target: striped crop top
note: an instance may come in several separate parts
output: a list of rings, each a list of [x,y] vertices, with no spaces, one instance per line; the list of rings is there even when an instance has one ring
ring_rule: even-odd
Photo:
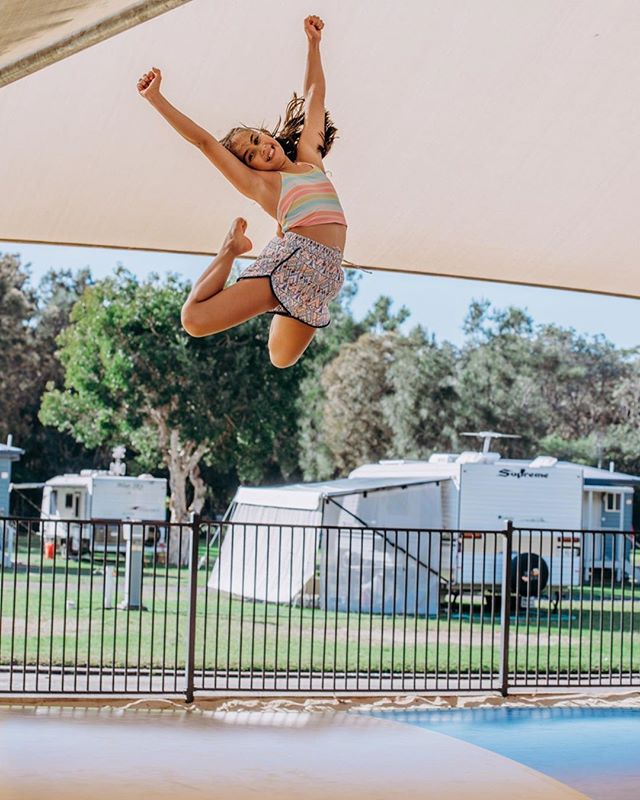
[[[296,226],[311,226],[332,223],[347,225],[345,216],[332,183],[321,169],[311,164],[312,169],[304,173],[291,173],[281,172],[282,185],[280,197],[277,208],[277,219],[284,233]]]

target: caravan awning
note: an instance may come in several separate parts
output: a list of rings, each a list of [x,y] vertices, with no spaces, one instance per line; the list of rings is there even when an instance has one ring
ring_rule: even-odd
[[[328,85],[328,105],[341,133],[326,163],[339,190],[350,224],[346,258],[357,264],[386,269],[640,296],[640,104],[638,100],[640,5],[634,0],[538,0],[534,3],[493,0],[378,2],[325,0],[318,10],[326,20],[323,49]],[[136,94],[136,79],[154,64],[163,70],[165,95],[218,137],[236,123],[273,124],[293,92],[301,89],[306,45],[301,23],[306,10],[295,0],[225,2],[201,0],[183,3],[58,0],[4,0],[0,14],[0,81],[12,80],[0,90],[0,239],[200,253],[214,253],[234,216],[246,215],[257,253],[276,229],[260,208],[240,196]]]
[[[353,479],[349,478],[317,483],[303,483],[277,487],[262,488],[240,487],[232,502],[240,504],[306,510],[317,510],[326,498],[360,494],[439,482],[439,478],[401,479]]]
[[[18,461],[25,452],[23,449],[9,445],[4,444],[0,443],[0,458],[11,461]]]
[[[598,486],[602,487],[627,486],[636,486],[640,485],[640,477],[628,474],[585,466],[583,470],[584,480],[585,487],[592,488]]]

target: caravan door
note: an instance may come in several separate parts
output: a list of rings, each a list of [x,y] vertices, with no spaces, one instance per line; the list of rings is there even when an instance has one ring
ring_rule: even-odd
[[[78,520],[83,518],[84,504],[84,498],[82,490],[70,487],[59,490],[63,501],[62,503],[61,516],[66,519]]]

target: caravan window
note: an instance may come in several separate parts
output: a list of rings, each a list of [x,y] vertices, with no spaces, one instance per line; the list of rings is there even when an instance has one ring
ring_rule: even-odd
[[[57,514],[57,508],[58,494],[56,489],[53,489],[50,494],[49,507],[49,514]]]
[[[621,495],[616,493],[607,493],[605,496],[605,510],[608,512],[619,512],[621,508]]]
[[[68,492],[65,496],[65,508],[72,508],[73,506],[73,495],[69,493]]]

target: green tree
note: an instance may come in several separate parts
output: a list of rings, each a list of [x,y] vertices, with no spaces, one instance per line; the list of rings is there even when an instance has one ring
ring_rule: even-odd
[[[521,436],[520,440],[505,440],[502,449],[512,456],[527,456],[545,431],[548,421],[545,416],[536,373],[532,361],[534,331],[532,319],[523,310],[512,307],[505,309],[492,309],[487,301],[472,301],[464,325],[466,340],[459,357],[457,368],[457,399],[453,415],[457,432],[489,429]]]
[[[64,390],[49,386],[41,407],[41,421],[69,432],[87,447],[123,442],[136,451],[138,463],[149,470],[163,465],[169,472],[171,521],[184,522],[191,511],[201,511],[207,491],[200,471],[203,463],[224,471],[234,464],[241,478],[257,480],[274,462],[288,468],[295,463],[295,402],[303,367],[277,371],[270,365],[266,352],[267,330],[264,320],[253,320],[240,327],[214,337],[191,339],[180,327],[178,316],[189,288],[175,276],[169,276],[164,283],[155,276],[142,283],[122,268],[114,277],[87,289],[73,310],[69,327],[59,336],[60,357],[65,373]],[[187,543],[183,541],[182,561],[187,558]]]
[[[36,311],[33,320],[33,345],[38,357],[38,372],[33,392],[24,411],[30,425],[21,444],[27,453],[16,466],[15,475],[18,480],[45,480],[55,474],[74,471],[91,466],[98,466],[100,458],[107,455],[99,451],[89,452],[68,434],[42,424],[38,418],[41,397],[48,382],[61,389],[63,382],[63,369],[56,355],[58,336],[68,324],[72,307],[92,282],[89,269],[83,269],[74,274],[69,270],[50,270],[40,281],[35,291]]]
[[[355,342],[343,345],[338,356],[325,367],[321,381],[325,396],[323,410],[324,440],[332,455],[337,473],[343,474],[364,462],[385,457],[389,452],[392,441],[392,431],[383,411],[385,399],[392,390],[388,377],[389,366],[392,361],[396,334],[379,335],[366,333]]]
[[[0,417],[0,436],[4,438],[9,432],[14,435],[15,443],[25,450],[25,455],[14,465],[13,476],[15,481],[42,481],[59,472],[90,465],[94,457],[69,436],[43,426],[37,418],[41,395],[48,381],[59,381],[61,377],[60,365],[55,356],[57,335],[67,325],[70,309],[90,279],[87,269],[75,275],[68,271],[50,271],[35,289],[31,287],[29,265],[21,266],[18,256],[0,256],[0,394],[2,398],[2,413]],[[16,493],[15,499],[20,501],[21,513],[31,514],[39,508],[31,495],[20,496]]]
[[[456,351],[449,343],[440,344],[421,327],[415,327],[407,337],[395,336],[393,358],[390,363],[387,377],[392,390],[383,399],[383,410],[387,424],[392,432],[392,451],[397,458],[427,458],[433,451],[450,449],[455,434],[453,412],[457,397],[456,390]]]
[[[534,327],[531,319],[520,309],[493,310],[486,301],[475,301],[470,307],[464,327],[468,337],[459,364],[458,430],[468,427],[488,427],[522,435],[522,441],[501,445],[512,455],[528,456],[536,450],[561,458],[589,464],[603,463],[614,457],[626,464],[634,462],[637,436],[631,435],[635,413],[631,352],[618,349],[602,335],[585,337],[572,330],[553,325]]]
[[[630,376],[630,353],[618,349],[602,335],[587,337],[578,334],[572,329],[565,329],[552,325],[539,328],[535,341],[533,355],[540,393],[547,410],[550,426],[555,434],[565,440],[570,441],[592,437],[599,449],[608,426],[621,422],[623,411],[619,403],[612,402],[618,386]]]
[[[312,359],[308,364],[308,374],[301,386],[298,416],[298,428],[299,462],[305,480],[326,480],[342,470],[336,458],[336,453],[327,438],[327,431],[331,429],[331,425],[327,426],[326,411],[333,406],[327,406],[326,382],[320,378],[328,364],[339,356],[344,346],[355,342],[365,333],[381,334],[397,331],[410,314],[404,306],[396,312],[392,312],[392,299],[382,295],[361,322],[355,321],[352,311],[352,302],[357,293],[361,274],[354,270],[347,270],[345,284],[340,295],[331,306],[332,322],[330,327],[319,332],[311,352]]]
[[[8,434],[13,434],[17,445],[27,436],[30,427],[27,409],[36,390],[40,365],[33,327],[33,321],[36,311],[35,295],[29,285],[29,273],[21,264],[18,256],[4,255],[0,257],[0,395],[2,406],[0,417],[0,435],[4,441]]]
[[[324,411],[325,395],[321,380],[322,371],[330,361],[336,357],[344,344],[355,341],[364,331],[364,325],[355,321],[352,311],[352,303],[358,291],[358,284],[361,278],[360,273],[353,270],[346,270],[346,281],[340,294],[330,305],[332,323],[329,327],[319,330],[306,355],[306,377],[301,381],[297,412],[298,433],[297,438],[299,466],[305,480],[326,480],[335,474],[336,467],[333,455],[325,440],[324,425]]]
[[[410,312],[405,306],[401,306],[397,312],[392,312],[391,308],[393,304],[392,298],[383,295],[378,298],[374,304],[373,308],[367,313],[362,323],[365,330],[375,333],[397,332],[402,324],[409,318]]]
[[[602,438],[598,439],[594,436],[570,439],[566,439],[556,433],[548,433],[539,441],[538,448],[540,453],[553,456],[559,459],[587,465],[596,465],[601,456],[602,450]]]
[[[626,364],[627,370],[622,380],[618,381],[612,395],[611,400],[616,412],[616,422],[609,425],[603,438],[603,453],[606,459],[614,461],[617,469],[635,474],[640,474],[640,360],[637,356]]]
[[[324,479],[346,470],[365,459],[383,456],[427,458],[434,449],[460,449],[473,446],[456,434],[469,430],[491,429],[521,435],[521,439],[499,443],[504,456],[529,457],[538,451],[591,465],[614,459],[618,466],[635,471],[640,467],[640,363],[635,353],[617,349],[602,336],[588,338],[557,326],[535,326],[527,312],[518,308],[495,309],[486,301],[473,301],[464,322],[465,344],[459,351],[447,343],[440,345],[419,327],[406,336],[398,332],[405,313],[392,314],[390,298],[380,298],[360,326],[378,335],[395,332],[387,342],[381,364],[375,364],[374,346],[367,338],[350,344],[346,339],[326,352],[321,379],[311,375],[305,380],[304,405],[300,415],[301,464],[306,478]]]

